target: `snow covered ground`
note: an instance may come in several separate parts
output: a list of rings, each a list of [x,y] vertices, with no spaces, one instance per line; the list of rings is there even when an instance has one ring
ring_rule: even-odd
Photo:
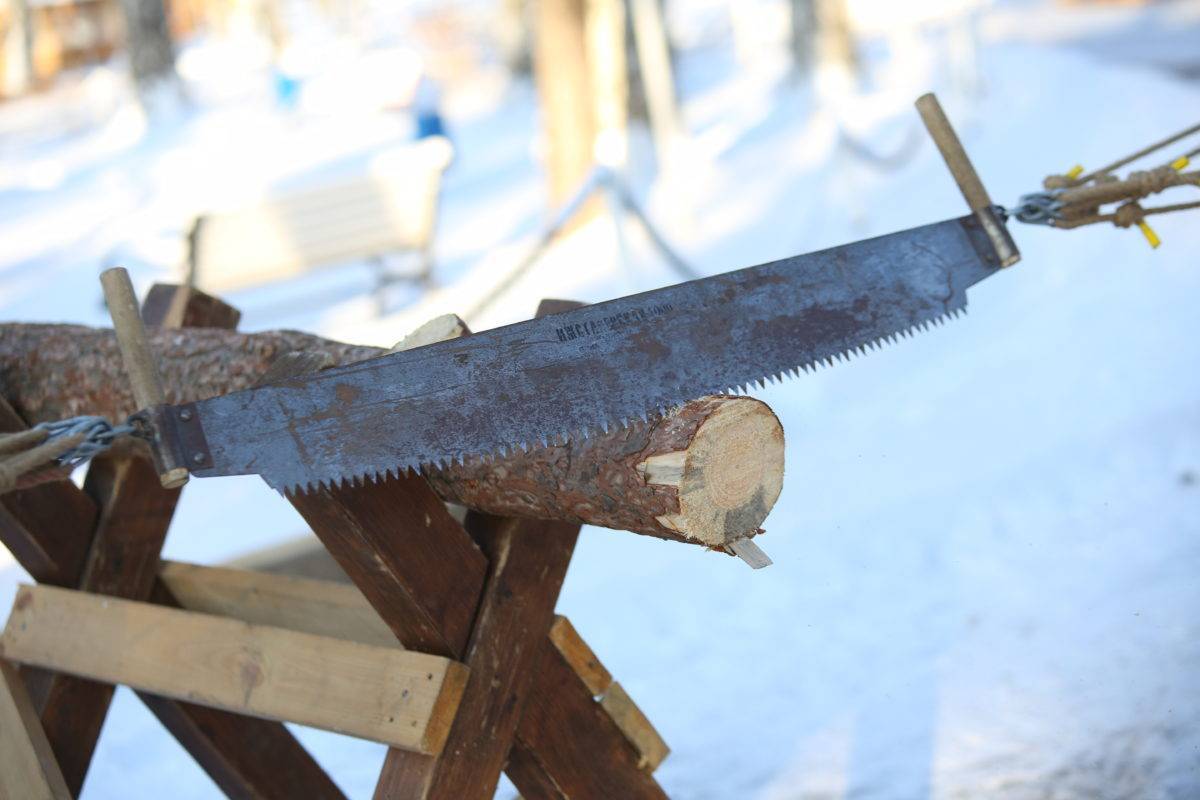
[[[762,541],[776,565],[753,573],[737,561],[675,544],[592,528],[583,535],[559,604],[673,746],[658,775],[673,798],[1188,798],[1200,796],[1200,265],[1197,214],[1155,221],[1165,245],[1153,252],[1135,230],[1015,228],[1023,264],[971,290],[969,317],[851,363],[757,392],[781,417],[788,435],[787,479]],[[1006,204],[1077,162],[1092,167],[1197,121],[1200,84],[1135,52],[1132,33],[1113,59],[1074,35],[1032,36],[1010,24],[1025,5],[981,13],[978,84],[963,81],[954,28],[935,23],[890,31],[886,46],[868,48],[871,79],[861,93],[830,96],[836,75],[806,89],[781,82],[774,62],[734,65],[730,48],[702,31],[680,57],[690,143],[683,165],[658,181],[633,180],[666,234],[704,272],[743,266],[965,213],[944,165],[926,143],[899,169],[880,171],[839,146],[839,127],[882,153],[901,146],[916,123],[910,100],[929,88],[939,90],[994,198]],[[0,109],[0,318],[104,323],[95,276],[106,259],[123,258],[141,285],[167,278],[174,230],[205,205],[359,166],[407,133],[406,121],[377,114],[289,115],[264,106],[265,81],[202,102],[169,124],[148,129],[113,75],[98,70],[74,90]],[[453,300],[456,281],[495,281],[523,252],[546,214],[534,148],[537,124],[532,90],[484,75],[449,99],[460,158],[448,178],[439,250],[444,291],[373,320],[367,268],[351,267],[231,298],[246,311],[243,328],[302,327],[347,340],[388,344]],[[106,724],[83,798],[212,798],[217,790],[129,692],[120,690]],[[189,485],[166,548],[169,557],[212,564],[279,541],[303,529],[298,516],[256,479],[214,479]],[[639,235],[629,235],[630,263],[617,264],[610,227],[601,220],[561,244],[490,311],[472,322],[479,328],[525,317],[541,295],[597,300],[674,280]],[[378,746],[297,728],[304,742],[352,797],[369,797],[384,751]],[[1108,25],[1106,36],[1165,25],[1200,58],[1200,5],[1174,2]],[[22,573],[0,567],[0,608],[6,608]]]

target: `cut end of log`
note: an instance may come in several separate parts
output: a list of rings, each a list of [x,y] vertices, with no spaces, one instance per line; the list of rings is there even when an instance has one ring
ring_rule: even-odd
[[[640,464],[639,469],[648,483],[676,486],[678,491],[678,512],[656,518],[662,526],[713,547],[721,547],[756,532],[781,493],[784,467],[784,436],[779,420],[765,403],[751,398],[716,396],[693,402],[707,404],[711,409],[684,450],[653,456]]]

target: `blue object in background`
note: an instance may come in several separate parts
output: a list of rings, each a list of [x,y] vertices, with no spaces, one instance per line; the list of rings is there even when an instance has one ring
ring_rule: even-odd
[[[277,69],[273,71],[274,87],[276,100],[280,107],[287,109],[294,109],[298,102],[301,85],[301,80]]]
[[[426,111],[416,114],[416,124],[415,139],[419,140],[435,136],[442,136],[448,138],[441,115],[435,111]]]

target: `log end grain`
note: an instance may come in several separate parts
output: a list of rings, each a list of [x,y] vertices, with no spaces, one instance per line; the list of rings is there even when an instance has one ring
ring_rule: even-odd
[[[764,520],[781,493],[784,470],[784,436],[780,421],[765,403],[750,397],[708,397],[696,402],[704,405],[707,412],[685,449],[651,456],[637,466],[647,483],[676,487],[678,511],[656,517],[662,526],[712,547],[723,547],[735,539],[753,534]]]

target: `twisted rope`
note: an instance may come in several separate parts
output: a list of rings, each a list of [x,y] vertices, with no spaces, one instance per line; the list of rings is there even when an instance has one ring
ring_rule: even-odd
[[[1153,249],[1162,244],[1157,234],[1146,221],[1148,215],[1200,208],[1200,201],[1146,208],[1138,201],[1176,186],[1189,185],[1200,187],[1200,171],[1184,172],[1193,156],[1200,154],[1200,147],[1195,147],[1167,163],[1156,168],[1131,172],[1124,180],[1112,175],[1112,171],[1200,131],[1200,125],[1196,125],[1137,151],[1102,168],[1083,175],[1083,166],[1077,166],[1065,175],[1049,175],[1042,181],[1045,191],[1024,195],[1010,213],[1020,221],[1067,229],[1103,222],[1110,222],[1120,228],[1138,227]],[[1099,207],[1109,203],[1121,203],[1114,210],[1103,214]]]

